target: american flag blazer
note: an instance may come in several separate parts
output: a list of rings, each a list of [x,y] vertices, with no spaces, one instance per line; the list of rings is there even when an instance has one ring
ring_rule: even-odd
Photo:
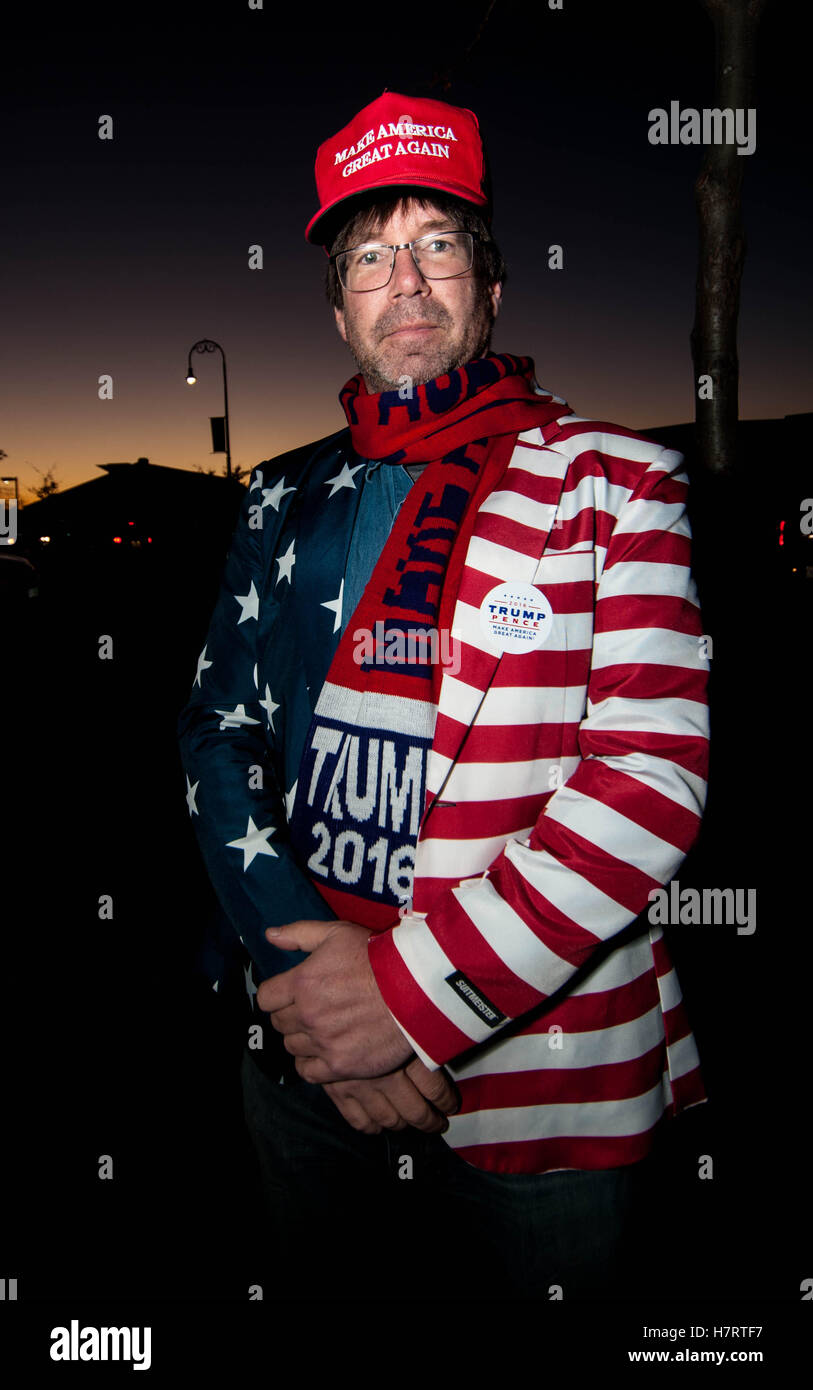
[[[384,1000],[419,1057],[430,1067],[446,1066],[461,1091],[462,1105],[444,1137],[465,1161],[505,1174],[613,1167],[645,1157],[663,1120],[706,1098],[697,1050],[662,930],[645,916],[650,892],[673,879],[697,835],[705,801],[708,751],[707,662],[693,577],[682,455],[615,424],[568,415],[520,435],[502,481],[480,506],[457,593],[443,596],[459,651],[459,669],[443,672],[417,848],[411,911],[369,942],[371,964]],[[279,558],[294,552],[297,493],[317,491],[353,455],[347,431],[255,470],[224,575],[223,587],[179,732],[195,827],[215,889],[263,976],[281,967],[261,931],[275,921],[333,916],[285,848],[284,728],[300,748],[318,688],[303,712],[276,704],[286,595]],[[535,586],[553,609],[546,643],[518,655],[503,652],[484,632],[479,616],[486,594],[502,582]],[[273,776],[247,792],[245,769],[266,758]],[[247,516],[269,494],[268,524],[251,534]]]
[[[661,927],[638,922],[652,889],[671,881],[697,835],[705,801],[708,751],[707,665],[690,555],[683,456],[615,425],[569,416],[520,436],[502,484],[481,506],[454,609],[453,628],[461,634],[460,671],[443,675],[434,742],[427,769],[429,807],[418,841],[413,899],[417,910],[428,886],[435,904],[425,916],[411,915],[370,943],[371,962],[384,999],[420,1057],[430,1066],[445,1064],[461,1090],[463,1109],[451,1118],[447,1141],[468,1161],[491,1170],[522,1173],[624,1165],[646,1155],[660,1120],[706,1098],[695,1044]],[[509,660],[484,638],[479,620],[483,597],[502,580],[534,584],[553,605],[553,630],[545,645]]]

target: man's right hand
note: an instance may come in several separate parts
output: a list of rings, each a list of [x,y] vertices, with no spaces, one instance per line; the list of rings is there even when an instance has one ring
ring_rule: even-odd
[[[417,1057],[404,1067],[380,1077],[325,1083],[323,1089],[350,1125],[361,1132],[371,1134],[379,1133],[384,1129],[400,1130],[409,1125],[428,1133],[445,1131],[448,1127],[446,1116],[459,1108],[460,1100],[456,1089],[443,1070],[431,1071]]]

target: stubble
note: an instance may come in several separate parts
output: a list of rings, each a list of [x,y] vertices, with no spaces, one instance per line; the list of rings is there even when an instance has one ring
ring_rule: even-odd
[[[478,283],[477,294],[471,312],[464,325],[455,332],[452,314],[440,303],[427,303],[424,312],[407,314],[394,306],[381,313],[367,341],[358,333],[345,304],[345,325],[346,339],[369,393],[374,394],[401,386],[406,375],[414,385],[423,384],[485,354],[489,348],[494,320],[488,288]],[[412,347],[386,335],[409,324],[423,322],[437,324],[441,331],[425,346]]]

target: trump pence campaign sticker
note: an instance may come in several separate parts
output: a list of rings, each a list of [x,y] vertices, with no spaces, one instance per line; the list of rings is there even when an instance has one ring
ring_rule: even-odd
[[[536,649],[547,641],[553,626],[553,610],[546,596],[535,585],[519,582],[506,582],[498,585],[488,592],[480,605],[480,619],[481,627],[486,636],[497,642],[504,652],[520,653]]]

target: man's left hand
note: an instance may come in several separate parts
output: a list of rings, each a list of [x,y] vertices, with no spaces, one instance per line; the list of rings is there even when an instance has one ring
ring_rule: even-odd
[[[366,928],[344,921],[329,923],[305,920],[265,932],[268,940],[277,947],[311,952],[308,960],[263,982],[257,992],[258,1007],[270,1013],[272,1026],[284,1035],[284,1046],[296,1059],[296,1071],[307,1082],[320,1083],[377,1076],[389,1073],[413,1056],[413,1051],[385,1005],[369,963],[367,943],[371,933]]]

